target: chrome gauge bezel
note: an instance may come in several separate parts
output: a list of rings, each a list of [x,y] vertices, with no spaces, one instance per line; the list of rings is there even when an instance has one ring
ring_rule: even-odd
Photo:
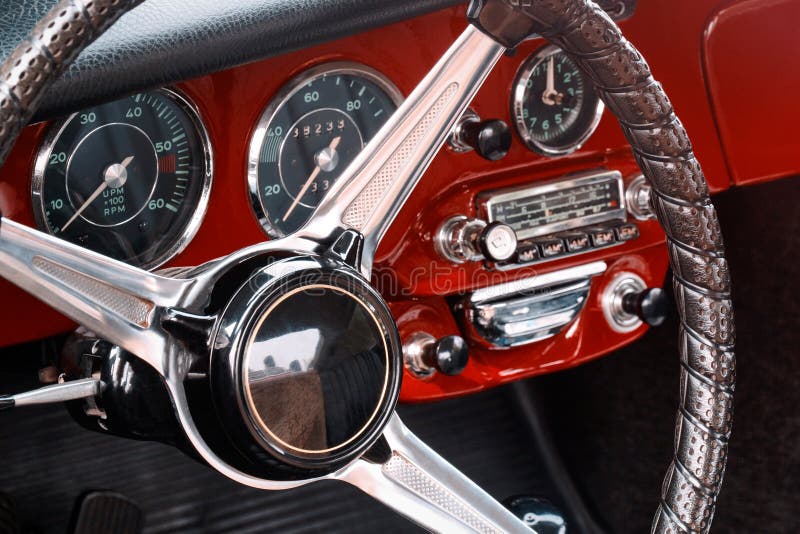
[[[532,151],[550,157],[557,157],[572,153],[580,149],[589,138],[593,135],[600,123],[605,107],[601,98],[595,93],[597,102],[594,108],[594,115],[588,127],[575,141],[554,147],[541,142],[532,137],[522,117],[523,113],[524,100],[527,81],[538,66],[552,56],[564,52],[561,48],[554,45],[546,45],[538,50],[524,61],[518,70],[513,83],[510,109],[511,117],[517,133],[527,147]],[[584,78],[584,83],[591,84],[590,80]]]
[[[386,76],[375,69],[357,62],[343,61],[321,63],[302,72],[288,81],[272,98],[264,109],[259,118],[250,139],[248,154],[247,181],[251,207],[262,228],[269,237],[276,239],[285,237],[284,233],[275,227],[271,222],[270,215],[261,203],[258,187],[258,174],[260,151],[265,140],[268,128],[283,105],[307,84],[311,80],[327,75],[352,75],[361,77],[374,84],[388,95],[397,108],[404,102],[404,96],[394,83]]]
[[[186,114],[199,137],[203,152],[204,164],[203,182],[199,198],[186,226],[170,246],[166,247],[154,260],[136,266],[146,270],[153,270],[163,265],[185,250],[188,245],[196,235],[206,214],[213,180],[214,169],[213,152],[209,135],[198,108],[189,98],[173,88],[161,88],[150,92],[160,94],[174,103]],[[35,222],[39,229],[52,235],[47,221],[43,195],[44,176],[52,150],[64,130],[80,112],[76,112],[51,126],[39,148],[35,159],[31,184],[31,196]]]

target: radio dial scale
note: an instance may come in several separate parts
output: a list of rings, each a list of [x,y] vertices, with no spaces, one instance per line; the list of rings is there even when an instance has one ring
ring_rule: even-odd
[[[639,232],[637,225],[627,222],[624,184],[621,173],[614,171],[594,171],[555,180],[519,187],[485,192],[478,196],[478,211],[481,218],[489,223],[502,223],[513,228],[519,242],[516,255],[508,262],[498,263],[498,268],[505,269],[612,246],[638,238]]]

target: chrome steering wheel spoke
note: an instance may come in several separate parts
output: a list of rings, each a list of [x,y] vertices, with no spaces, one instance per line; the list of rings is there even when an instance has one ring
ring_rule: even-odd
[[[332,232],[344,229],[353,229],[364,235],[364,248],[360,269],[362,275],[369,279],[376,250],[382,238],[434,157],[504,51],[504,47],[472,26],[468,27],[419,84],[377,134],[343,173],[319,205],[308,223],[296,235],[319,241],[328,240]]]
[[[531,532],[527,526],[497,501],[413,434],[395,414],[384,429],[384,436],[391,450],[390,458],[381,464],[361,458],[338,478],[355,486],[430,531],[454,533],[520,533]]]
[[[170,352],[168,335],[160,328],[160,316],[165,310],[177,305],[194,284],[194,280],[163,277],[125,264],[6,219],[0,219],[0,275],[29,292],[40,297],[49,305],[92,331],[97,335],[120,346],[141,358],[163,375],[167,368],[166,358]]]

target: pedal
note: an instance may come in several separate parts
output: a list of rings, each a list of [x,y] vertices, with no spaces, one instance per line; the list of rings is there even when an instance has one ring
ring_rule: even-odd
[[[96,491],[84,495],[80,500],[76,509],[73,534],[107,534],[112,532],[116,534],[141,534],[144,528],[145,520],[145,515],[138,505],[123,495],[115,492],[107,491]]]

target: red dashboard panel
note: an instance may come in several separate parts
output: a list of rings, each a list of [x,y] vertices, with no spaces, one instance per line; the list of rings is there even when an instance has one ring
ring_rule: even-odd
[[[640,223],[641,238],[623,245],[515,271],[490,273],[478,263],[458,268],[442,260],[433,249],[432,236],[439,224],[453,214],[475,215],[475,198],[480,191],[556,178],[568,173],[603,168],[620,171],[626,178],[636,173],[636,167],[625,140],[613,117],[606,112],[595,134],[577,154],[555,159],[534,155],[516,137],[509,155],[500,162],[488,162],[473,154],[457,154],[445,149],[439,154],[382,243],[377,260],[378,271],[391,274],[380,283],[394,313],[404,338],[421,329],[437,337],[463,332],[448,302],[459,294],[492,283],[526,277],[599,260],[607,262],[608,270],[593,280],[591,296],[579,317],[557,336],[527,346],[500,350],[472,342],[470,364],[458,377],[437,376],[425,381],[406,376],[401,398],[406,401],[420,401],[468,393],[515,379],[569,367],[610,352],[640,336],[645,328],[624,335],[610,330],[600,307],[599,294],[615,273],[625,270],[637,273],[650,287],[662,285],[668,268],[661,230],[654,221]],[[246,181],[248,141],[263,108],[286,81],[311,66],[334,60],[356,61],[380,70],[407,95],[466,25],[463,8],[447,10],[349,38],[185,82],[177,87],[198,106],[209,133],[215,157],[215,176],[207,215],[194,241],[167,266],[198,264],[266,239],[250,206]],[[728,188],[730,180],[708,103],[699,44],[716,0],[682,0],[675,2],[641,2],[635,16],[621,25],[651,63],[655,74],[665,86],[689,132],[715,192]],[[70,330],[70,322],[12,285],[0,281],[0,294],[14,305],[0,308],[1,345],[7,345]],[[26,130],[0,173],[0,208],[7,217],[30,225],[34,224],[29,191],[33,159],[47,125],[33,125]],[[472,106],[484,118],[500,118],[510,123],[509,102],[514,75],[523,60],[545,43],[534,39],[500,61]]]
[[[727,3],[710,19],[706,33],[704,57],[713,108],[716,114],[720,135],[734,182],[741,185],[800,174],[800,158],[798,154],[797,129],[800,122],[800,106],[794,105],[794,100],[800,93],[800,67],[795,59],[800,46],[800,33],[796,30],[800,16],[800,3],[793,0],[749,0]]]

